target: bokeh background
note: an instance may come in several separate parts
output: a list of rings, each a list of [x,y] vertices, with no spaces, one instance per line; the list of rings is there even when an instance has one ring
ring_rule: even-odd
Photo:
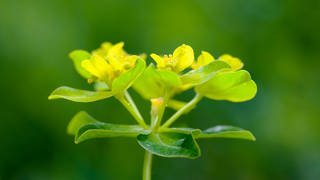
[[[69,120],[77,111],[85,110],[101,121],[128,124],[134,122],[122,106],[113,99],[87,104],[74,103],[62,100],[48,101],[47,96],[55,88],[62,85],[88,89],[89,85],[75,71],[67,55],[74,49],[94,50],[104,41],[118,42],[123,40],[126,44],[126,50],[131,53],[168,53],[180,44],[185,43],[193,47],[197,55],[204,49],[218,56],[223,53],[229,53],[242,59],[247,69],[257,83],[259,90],[255,99],[249,102],[233,104],[228,102],[204,100],[189,114],[177,122],[204,129],[213,125],[224,124],[239,126],[251,130],[256,136],[257,142],[250,142],[239,140],[217,139],[200,140],[202,155],[198,160],[154,158],[153,176],[154,180],[191,179],[221,179],[244,180],[293,179],[314,180],[320,178],[320,123],[319,119],[320,93],[320,2],[316,0],[293,0],[289,1],[277,0],[183,0],[179,1],[171,0],[152,1],[128,0],[107,1],[91,0],[57,0],[53,1],[37,0],[0,0],[0,142],[0,179],[47,180],[60,180],[141,179],[143,152],[134,139],[98,139],[75,145],[72,138],[66,134],[66,127]],[[148,117],[148,103],[140,98],[137,94],[133,94],[144,114]],[[189,99],[192,94],[187,94],[182,98]]]

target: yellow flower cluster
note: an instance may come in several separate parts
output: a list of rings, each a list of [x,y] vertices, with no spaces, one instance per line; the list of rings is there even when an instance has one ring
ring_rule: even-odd
[[[138,58],[143,58],[143,55],[139,56],[135,55],[130,55],[123,49],[124,43],[120,42],[115,44],[114,45],[108,42],[106,42],[101,45],[101,47],[93,51],[90,58],[82,61],[81,64],[82,68],[91,74],[93,76],[89,80],[90,83],[94,80],[105,82],[109,86],[111,85],[113,80],[117,77],[135,66],[135,64]],[[163,69],[170,70],[179,74],[183,71],[188,68],[197,69],[210,63],[215,60],[215,58],[209,53],[203,50],[195,61],[194,54],[193,48],[187,45],[183,44],[176,48],[172,54],[161,56],[153,53],[149,56],[156,62],[158,69]],[[216,59],[218,60],[224,61],[230,65],[232,70],[238,70],[242,68],[243,64],[240,59],[227,54],[225,54]]]
[[[82,61],[81,66],[87,71],[94,76],[97,80],[105,82],[110,85],[113,80],[121,74],[134,67],[135,63],[139,56],[134,55],[130,55],[122,49],[125,43],[121,42],[114,45],[108,42],[103,43],[99,49],[93,51],[91,58],[86,60]]]
[[[215,60],[215,58],[209,53],[205,51],[202,51],[200,55],[198,57],[196,62],[194,59],[194,53],[193,48],[189,46],[184,44],[175,49],[173,53],[168,55],[160,56],[156,54],[153,53],[150,55],[152,58],[157,64],[157,68],[160,69],[167,69],[179,73],[184,70],[190,67],[193,69],[197,69],[201,67],[206,65]],[[218,60],[224,61],[230,65],[232,70],[238,70],[242,68],[243,64],[240,59],[239,59],[228,54],[224,54],[219,57]]]

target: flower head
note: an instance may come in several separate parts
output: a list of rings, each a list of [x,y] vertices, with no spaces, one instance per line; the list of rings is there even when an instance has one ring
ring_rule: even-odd
[[[194,60],[194,54],[193,50],[190,46],[183,44],[175,49],[173,53],[173,54],[166,55],[162,56],[162,57],[158,55],[153,53],[150,55],[155,62],[156,60],[157,66],[157,68],[162,69],[166,69],[174,71],[178,73],[191,66]]]
[[[124,43],[122,42],[118,43],[114,45],[108,42],[103,43],[99,49],[93,51],[90,59],[84,60],[81,64],[83,68],[91,74],[99,81],[106,82],[109,86],[114,79],[128,70],[134,67],[135,63],[139,56],[134,55],[130,55],[125,51],[123,49]]]

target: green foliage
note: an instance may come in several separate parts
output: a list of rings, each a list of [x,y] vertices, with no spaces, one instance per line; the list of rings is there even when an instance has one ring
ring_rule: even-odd
[[[75,89],[73,88],[64,86],[60,87],[53,91],[49,97],[49,99],[60,99],[58,98],[66,99],[71,101],[80,102],[91,102],[100,100],[111,97],[128,89],[134,81],[143,71],[145,67],[145,61],[143,60],[138,59],[137,62],[136,66],[132,69],[121,75],[114,80],[112,86],[112,90],[110,91],[91,91]]]
[[[153,64],[150,64],[146,69],[142,75],[137,79],[133,85],[133,88],[142,96],[147,99],[149,99],[166,96],[164,95],[169,92],[167,91],[173,88],[179,86],[182,84],[181,80],[177,74],[171,71],[165,70],[159,70],[155,68]]]
[[[110,91],[92,91],[75,89],[70,87],[64,86],[62,86],[53,91],[49,97],[50,101],[52,99],[61,99],[59,98],[65,99],[76,102],[92,102],[108,98],[114,95],[114,93]]]
[[[249,140],[254,141],[256,140],[253,134],[249,131],[245,130],[241,128],[231,126],[227,126],[219,125],[221,126],[216,126],[205,130],[203,131],[199,134],[197,134],[196,138],[231,138]]]
[[[209,81],[203,84],[196,87],[196,91],[201,94],[211,99],[216,100],[226,100],[234,102],[241,102],[246,101],[251,99],[255,96],[257,91],[257,87],[255,83],[251,78],[250,74],[244,70],[233,72],[226,72],[218,74],[210,79]]]
[[[187,113],[195,107],[200,100],[204,97],[214,100],[226,100],[234,102],[240,102],[250,100],[255,96],[257,88],[248,71],[240,70],[244,64],[237,58],[225,54],[217,61],[209,52],[203,52],[195,63],[193,49],[187,45],[183,45],[177,48],[172,55],[159,56],[151,53],[151,57],[156,61],[157,67],[151,63],[146,69],[146,62],[138,56],[128,54],[122,48],[124,44],[120,42],[114,45],[105,42],[100,49],[95,50],[93,54],[80,50],[73,51],[70,55],[78,72],[90,82],[95,82],[95,91],[80,90],[64,86],[58,88],[51,93],[48,99],[56,99],[61,98],[77,102],[91,102],[111,97],[115,97],[130,113],[136,121],[137,125],[112,124],[98,121],[83,111],[75,115],[69,124],[67,132],[75,137],[75,143],[79,143],[90,139],[118,137],[131,137],[136,138],[139,145],[147,151],[144,169],[145,173],[144,178],[150,177],[147,172],[149,168],[152,154],[170,158],[185,158],[194,159],[200,157],[201,151],[195,139],[212,138],[227,138],[242,139],[254,141],[256,139],[251,132],[237,127],[229,126],[217,126],[203,130],[186,127],[182,128],[175,128],[169,127],[182,115]],[[127,90],[132,86],[143,97],[151,102],[151,116],[150,125],[146,124],[144,119]],[[193,87],[196,94],[194,98],[188,102],[174,100],[174,96]],[[168,120],[161,124],[166,107],[170,107],[176,111]],[[194,70],[183,71],[190,66]]]
[[[82,126],[78,131],[75,137],[75,143],[79,143],[86,140],[90,139],[99,138],[120,137],[135,137],[140,134],[145,134],[150,132],[151,131],[145,129],[138,125],[124,125],[114,124],[108,123],[96,122],[94,123],[90,123]]]
[[[141,134],[137,138],[139,144],[146,150],[152,153],[153,154],[165,157],[178,158],[189,158],[194,159],[200,156],[200,149],[198,145],[191,134],[176,133],[170,132],[171,133],[165,132],[153,132],[153,133],[146,135]]]
[[[114,80],[112,84],[112,91],[115,93],[121,92],[127,90],[141,74],[144,70],[146,65],[145,61],[141,59],[138,59],[136,63],[135,67],[121,75]]]
[[[181,76],[181,79],[184,85],[193,86],[202,84],[207,81],[209,80],[220,71],[224,69],[230,68],[230,65],[229,65],[225,62],[217,60],[212,62],[207,65],[206,65],[194,70],[192,70]]]
[[[69,56],[72,60],[74,64],[75,68],[80,75],[87,79],[89,79],[91,76],[91,74],[84,69],[81,65],[82,61],[86,60],[91,58],[91,54],[86,51],[82,50],[73,50],[69,55]]]
[[[75,115],[71,120],[68,125],[67,130],[68,134],[72,135],[76,135],[80,128],[85,125],[88,124],[97,122],[97,120],[96,120],[84,111],[81,111]]]

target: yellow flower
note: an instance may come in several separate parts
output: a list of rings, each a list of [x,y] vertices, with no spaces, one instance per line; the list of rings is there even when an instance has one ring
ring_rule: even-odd
[[[238,58],[232,56],[228,54],[223,54],[217,59],[223,61],[230,65],[232,71],[235,71],[240,69],[244,66],[243,65],[242,61]],[[192,69],[197,69],[201,67],[206,65],[215,60],[213,56],[209,53],[205,51],[202,51],[201,55],[198,57],[197,61],[192,64]]]
[[[238,58],[232,56],[228,54],[224,54],[222,55],[217,59],[223,61],[229,64],[230,65],[232,70],[235,71],[240,69],[244,66],[243,65],[242,61]]]
[[[193,50],[190,46],[183,44],[175,49],[173,53],[173,54],[166,55],[162,56],[162,57],[154,53],[150,55],[155,62],[156,60],[157,66],[160,69],[168,69],[174,71],[178,73],[191,66],[194,60],[194,54]]]
[[[81,62],[82,67],[90,73],[96,78],[100,81],[106,82],[109,85],[111,85],[112,81],[121,74],[134,67],[135,63],[139,56],[134,55],[130,55],[123,50],[124,43],[122,42],[113,45],[108,42],[104,42],[100,48],[92,52],[92,55],[90,59],[85,60]]]
[[[93,51],[92,54],[96,54],[104,58],[106,58],[111,47],[112,47],[112,43],[108,42],[105,42],[101,44],[101,47]]]
[[[191,67],[193,68],[191,69],[197,69],[201,67],[202,66],[204,66],[215,60],[213,56],[209,53],[205,51],[202,51],[198,58],[196,62],[193,63]]]

